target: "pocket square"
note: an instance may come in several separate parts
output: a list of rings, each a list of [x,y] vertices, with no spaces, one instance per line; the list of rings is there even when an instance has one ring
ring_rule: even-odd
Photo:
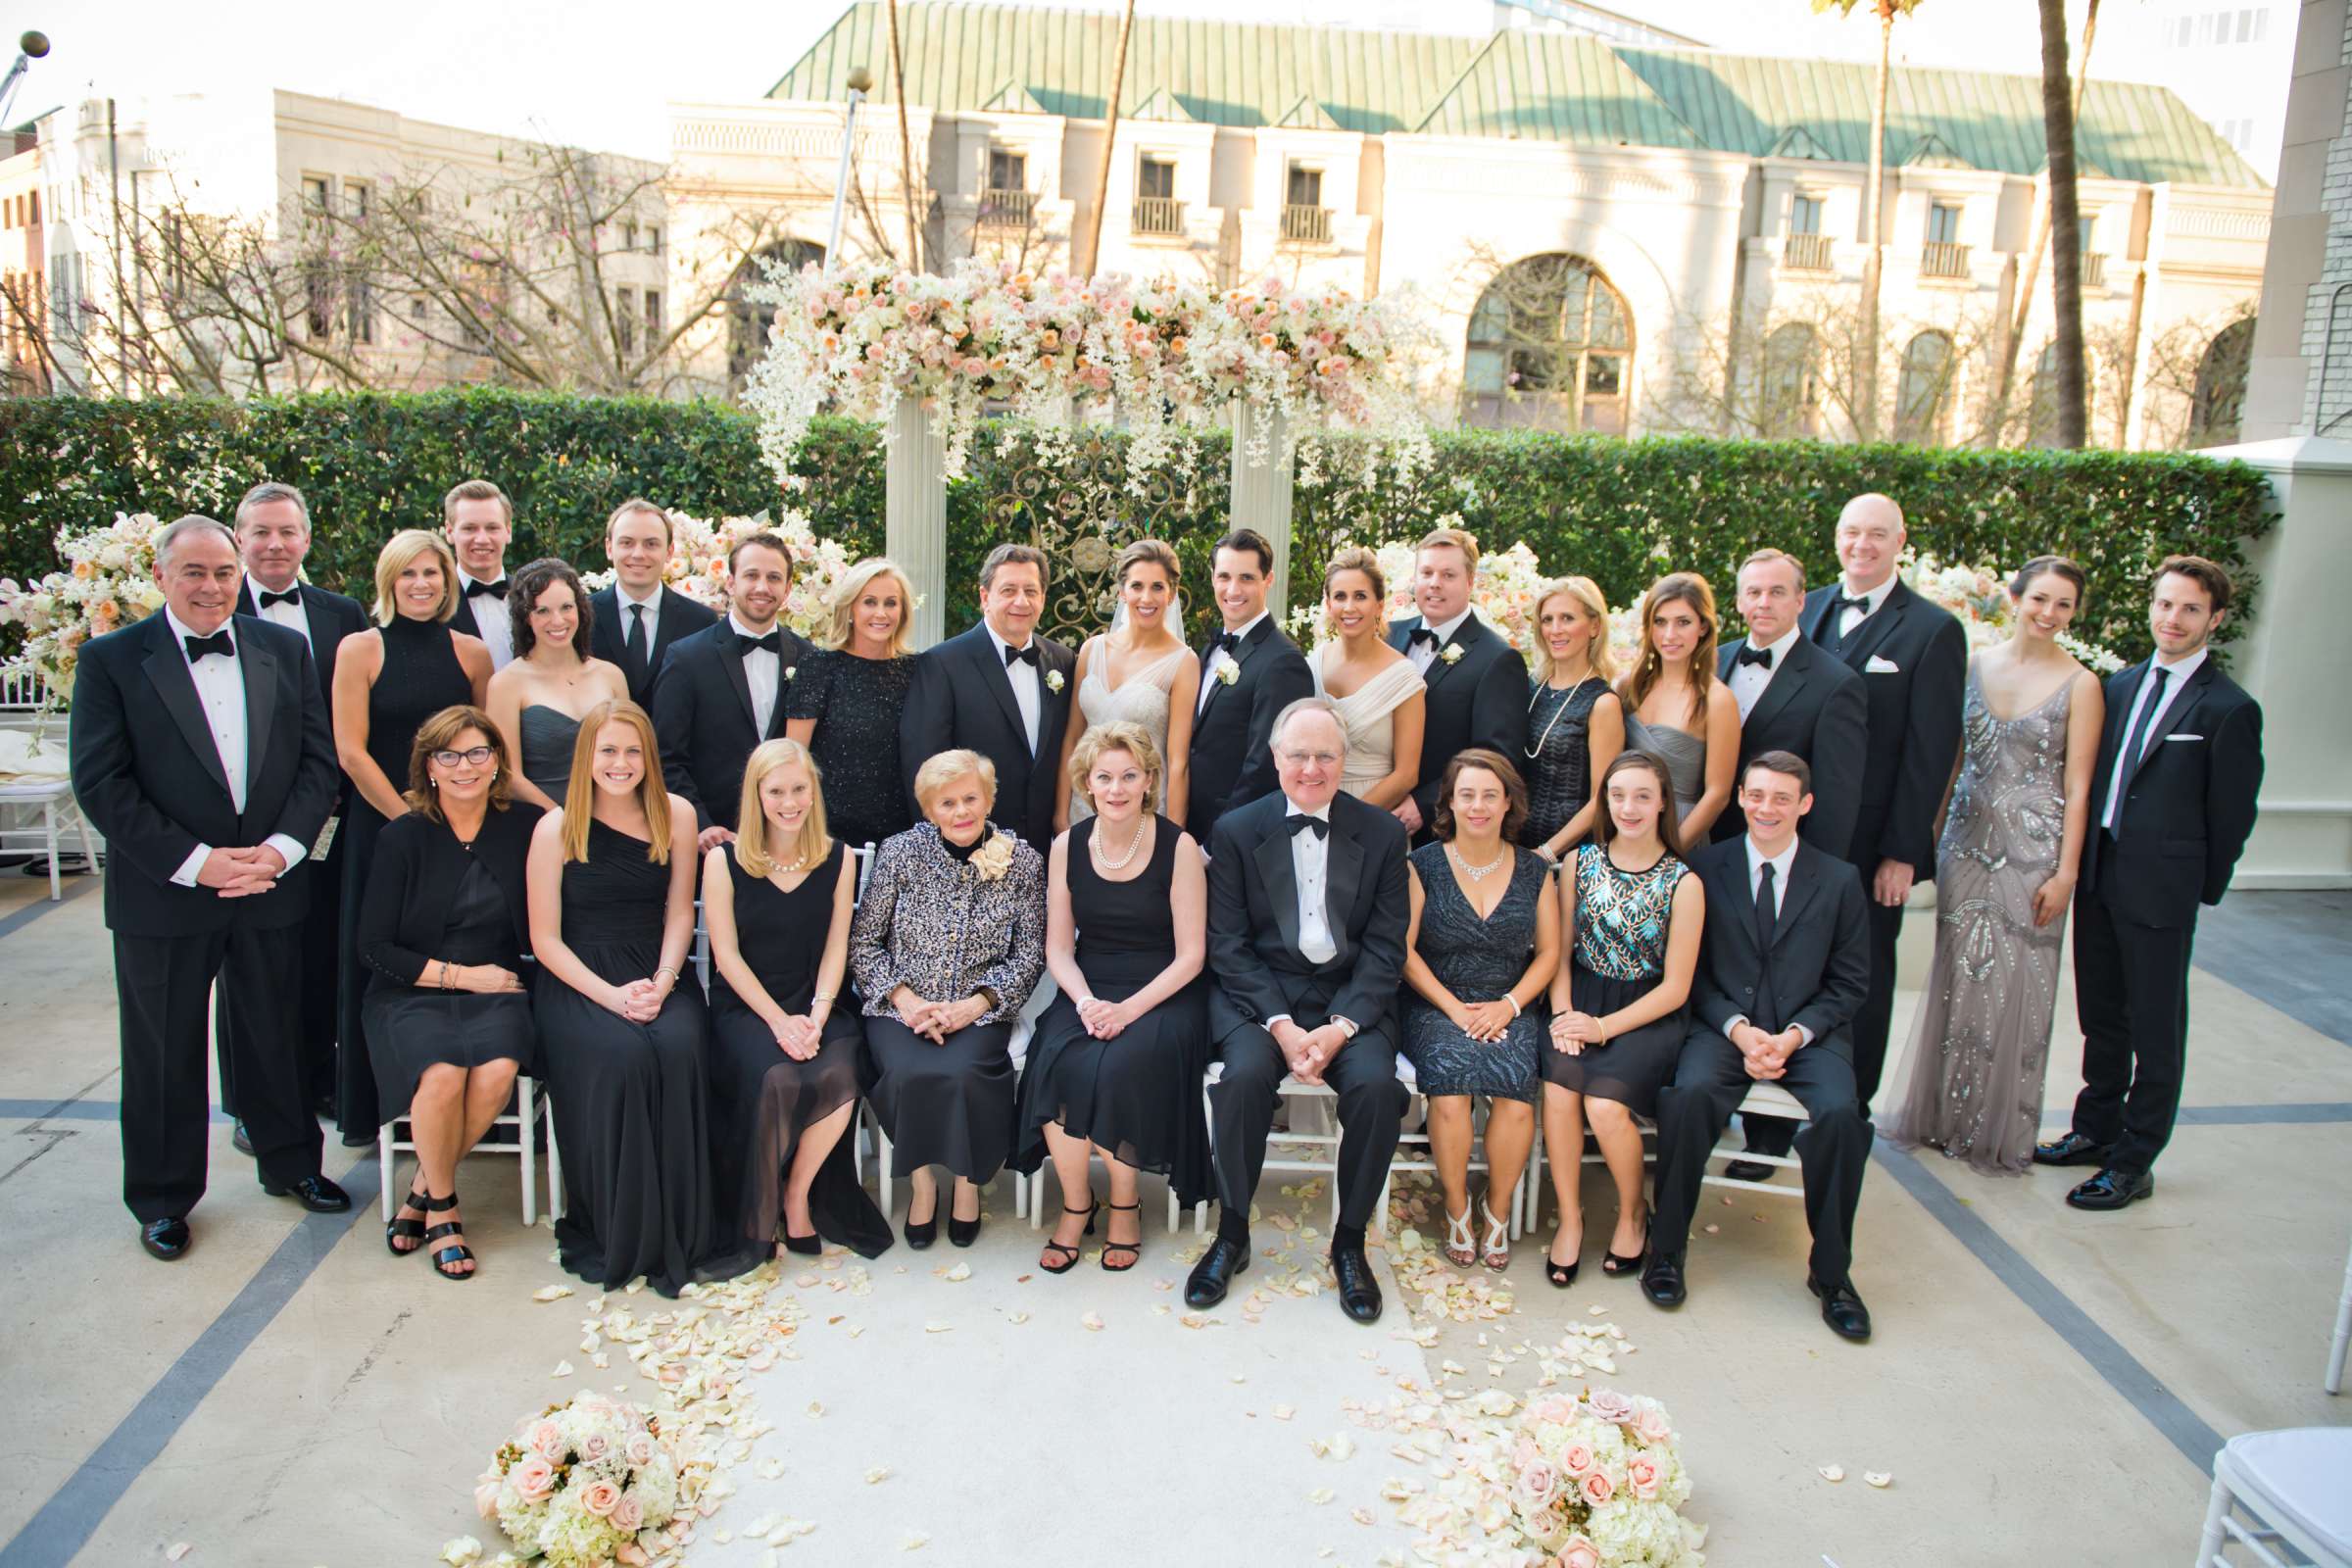
[[[2206,737],[2200,734],[2184,733],[2174,733],[2163,738],[2168,742],[2184,742],[2203,741]]]
[[[1865,673],[1891,673],[1900,672],[1900,666],[1890,661],[1879,656],[1873,655],[1866,661]]]

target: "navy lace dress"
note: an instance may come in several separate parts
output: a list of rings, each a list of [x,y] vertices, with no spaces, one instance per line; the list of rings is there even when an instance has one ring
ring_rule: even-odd
[[[1504,847],[1514,858],[1506,890],[1491,913],[1482,918],[1462,892],[1443,842],[1412,851],[1409,858],[1425,896],[1414,949],[1440,981],[1464,1004],[1498,1000],[1524,977],[1535,946],[1542,900],[1549,891],[1548,865],[1530,850]],[[1427,1096],[1475,1095],[1530,1102],[1537,1096],[1537,1059],[1543,1026],[1538,1008],[1515,1017],[1501,1041],[1472,1041],[1435,1006],[1408,989],[1404,994],[1402,1054],[1413,1063],[1420,1092]]]

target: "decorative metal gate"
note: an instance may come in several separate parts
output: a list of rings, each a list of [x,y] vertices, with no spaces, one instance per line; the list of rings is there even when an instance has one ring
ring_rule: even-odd
[[[1005,445],[1003,466],[986,508],[990,536],[998,541],[1026,540],[1045,552],[1052,565],[1049,598],[1038,630],[1072,646],[1109,625],[1118,600],[1113,568],[1124,547],[1139,539],[1156,537],[1173,542],[1193,514],[1190,465],[1165,464],[1149,476],[1140,495],[1129,489],[1125,442],[1106,432],[1089,429],[1041,452],[1033,436],[1023,435]]]

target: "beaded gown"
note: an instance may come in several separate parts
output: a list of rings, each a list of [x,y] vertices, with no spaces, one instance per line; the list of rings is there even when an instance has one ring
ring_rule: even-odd
[[[2037,706],[2010,719],[1994,715],[1973,666],[1967,682],[1961,767],[1936,854],[1937,913],[1935,957],[1912,1045],[1909,1086],[1882,1134],[1899,1147],[1931,1146],[1985,1174],[2023,1174],[2038,1138],[2065,918],[2037,928],[2033,923],[2033,893],[2057,870],[2064,830],[2064,785],[2072,678]]]
[[[1616,866],[1601,844],[1581,845],[1564,874],[1575,876],[1577,893],[1571,953],[1570,1004],[1575,1009],[1601,1018],[1636,1002],[1655,988],[1662,978],[1675,892],[1688,867],[1675,855],[1663,853],[1651,866],[1631,872]],[[1655,1116],[1658,1094],[1673,1071],[1689,1027],[1686,1007],[1572,1054],[1546,1039],[1541,1060],[1544,1079],[1581,1095],[1618,1102],[1640,1116]]]
[[[900,726],[912,676],[912,656],[871,661],[843,650],[818,650],[791,678],[786,699],[788,719],[815,719],[809,747],[821,774],[828,828],[834,838],[852,848],[876,845],[913,825],[913,817],[901,766]]]
[[[1610,691],[1607,682],[1597,677],[1590,677],[1564,689],[1531,680],[1531,705],[1528,717],[1529,753],[1522,761],[1529,795],[1528,810],[1519,842],[1531,848],[1543,845],[1563,828],[1590,801],[1592,790],[1589,721],[1595,703]]]
[[[1512,858],[1507,886],[1490,914],[1482,917],[1464,893],[1441,842],[1410,851],[1409,858],[1424,893],[1415,950],[1440,981],[1463,1004],[1496,1001],[1524,978],[1535,945],[1543,899],[1549,892],[1548,865],[1533,852],[1506,845],[1502,852]],[[1475,1042],[1415,991],[1403,989],[1403,1032],[1398,1049],[1414,1066],[1418,1090],[1425,1096],[1479,1095],[1533,1102],[1537,1090],[1537,1057],[1544,1036],[1541,1015],[1532,1006],[1512,1019],[1501,1041]]]

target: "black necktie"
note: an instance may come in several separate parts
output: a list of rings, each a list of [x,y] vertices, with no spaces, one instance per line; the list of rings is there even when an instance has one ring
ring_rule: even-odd
[[[1218,634],[1210,640],[1210,654],[1220,651],[1233,655],[1238,649],[1241,640],[1238,633],[1227,631]]]
[[[1737,651],[1736,663],[1740,666],[1754,664],[1759,665],[1769,671],[1773,664],[1774,655],[1770,648],[1758,648],[1744,644]]]
[[[265,611],[275,605],[284,604],[299,606],[301,597],[299,587],[281,592],[263,591],[259,596],[258,602],[260,610]]]
[[[2118,781],[2113,812],[2115,826],[2110,832],[2119,832],[2122,825],[2122,806],[2138,767],[2157,714],[2165,707],[2170,670],[2162,666],[2151,666],[2151,674],[2155,684],[2147,701],[2140,709],[2127,736],[2122,774]]]
[[[1769,952],[1773,940],[1777,919],[1777,901],[1775,896],[1776,868],[1772,861],[1765,861],[1760,868],[1755,893],[1756,916],[1756,937],[1760,954]]]
[[[780,655],[782,645],[780,631],[772,630],[763,636],[755,638],[737,635],[737,653],[739,657],[747,657],[755,649]]]
[[[1766,860],[1761,867],[1755,889],[1755,936],[1758,959],[1758,981],[1751,1019],[1768,1032],[1776,1032],[1781,1021],[1772,982],[1771,952],[1777,917],[1775,891],[1776,871],[1772,862]],[[1773,1020],[1769,1026],[1761,1022],[1764,1017]]]
[[[1005,664],[1008,668],[1016,662],[1023,662],[1035,668],[1041,667],[1040,650],[1035,642],[1022,648],[1004,647],[1004,652]]]
[[[1424,625],[1413,628],[1408,635],[1408,648],[1418,645],[1425,642],[1434,650],[1440,646],[1442,640],[1434,629]]]
[[[1302,813],[1294,812],[1287,815],[1286,820],[1288,830],[1293,837],[1303,831],[1311,830],[1317,839],[1327,839],[1330,825],[1325,819]]]
[[[645,626],[646,606],[633,603],[628,606],[630,612],[630,624],[624,644],[625,655],[635,668],[642,673],[646,664],[648,641]]]
[[[229,632],[224,629],[205,637],[184,634],[183,639],[187,657],[192,663],[210,654],[234,659],[235,647]]]
[[[502,578],[494,582],[473,581],[468,583],[466,590],[466,597],[469,600],[475,597],[486,594],[496,597],[503,601],[507,597],[509,585],[508,579]]]

